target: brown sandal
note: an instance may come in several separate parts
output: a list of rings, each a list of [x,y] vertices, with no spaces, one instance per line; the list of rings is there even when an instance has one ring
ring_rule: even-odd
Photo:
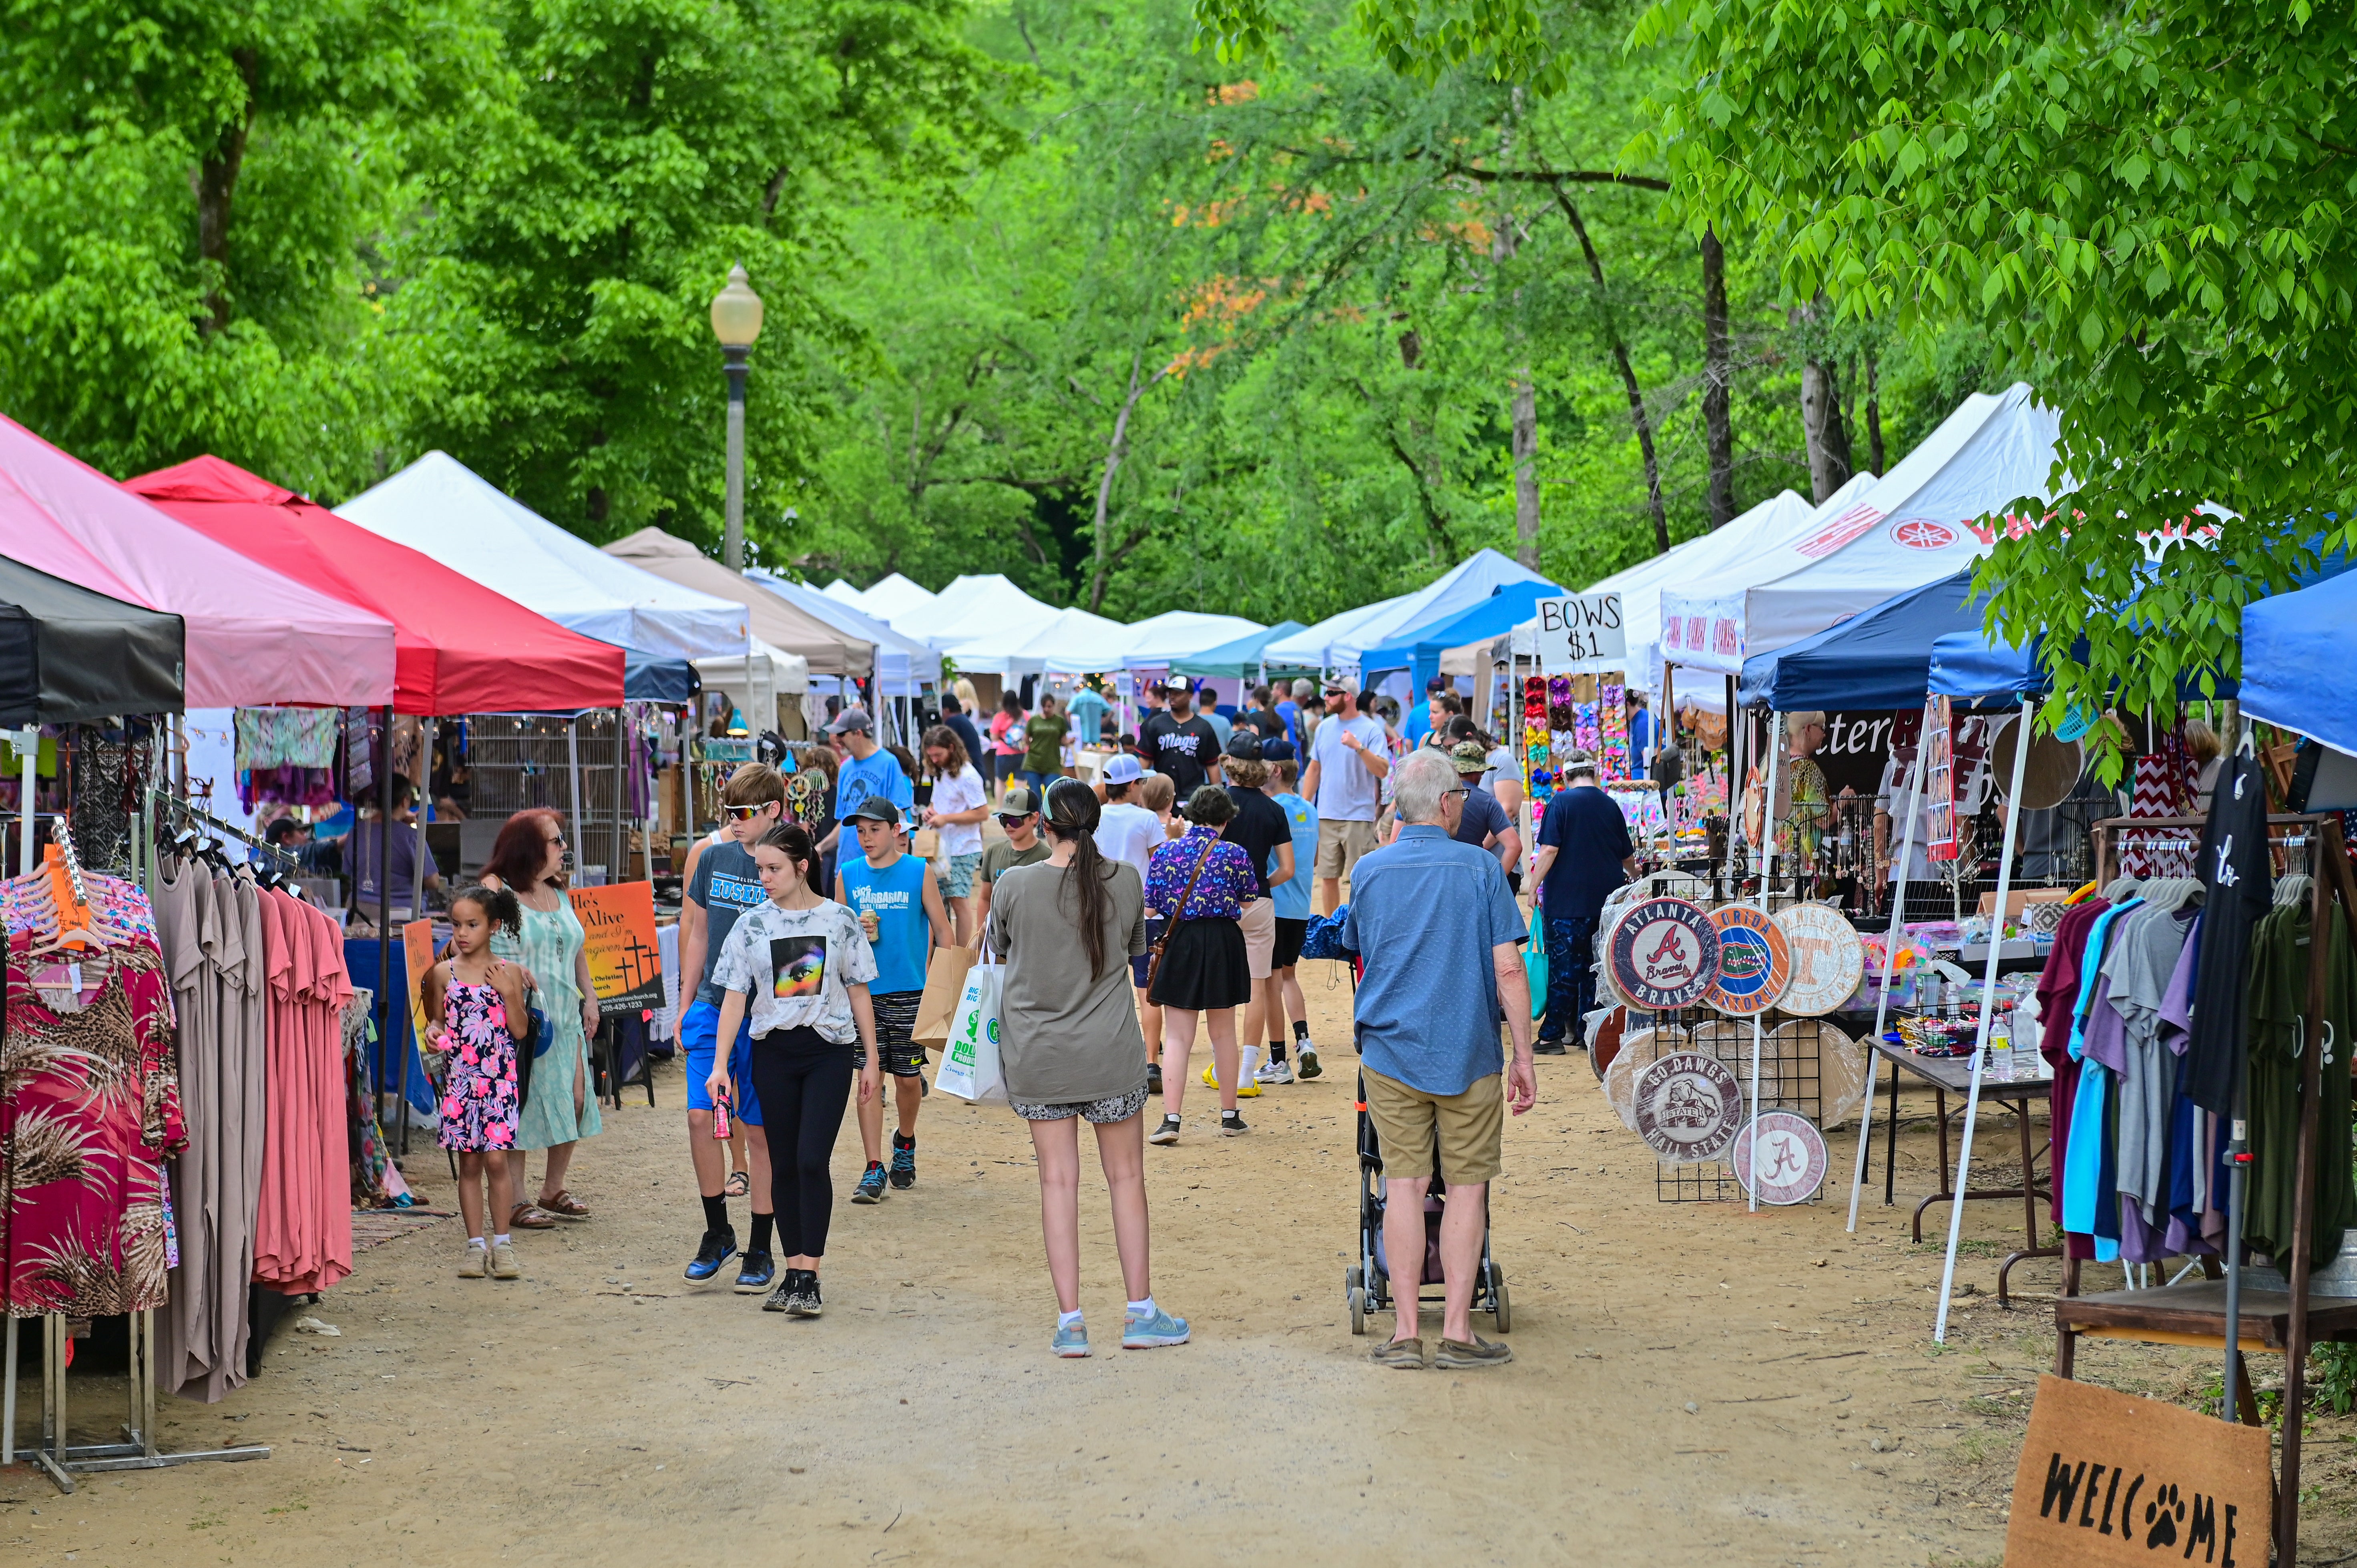
[[[583,1220],[591,1217],[591,1211],[576,1200],[565,1189],[561,1188],[556,1194],[538,1199],[536,1207],[546,1213],[564,1219]]]
[[[511,1229],[533,1230],[555,1228],[555,1220],[537,1207],[530,1204],[517,1204],[511,1210],[510,1220]]]

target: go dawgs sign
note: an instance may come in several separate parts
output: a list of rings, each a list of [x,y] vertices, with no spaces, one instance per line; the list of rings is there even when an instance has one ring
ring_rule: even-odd
[[[2197,1563],[2208,1568],[2264,1568],[2268,1560],[2273,1485],[2268,1433],[2071,1380],[2042,1376],[2016,1477],[2005,1560],[2009,1568],[2099,1564]]]

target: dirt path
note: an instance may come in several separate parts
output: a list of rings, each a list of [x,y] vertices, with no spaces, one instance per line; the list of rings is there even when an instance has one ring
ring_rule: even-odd
[[[1008,1112],[930,1099],[920,1129],[920,1185],[877,1208],[839,1208],[823,1322],[799,1324],[678,1275],[698,1230],[676,1068],[658,1072],[658,1109],[626,1105],[575,1166],[594,1221],[519,1238],[528,1277],[514,1285],[455,1279],[456,1221],[373,1249],[316,1311],[340,1337],[282,1332],[260,1378],[217,1408],[166,1400],[167,1442],[184,1448],[234,1438],[274,1444],[270,1461],[91,1477],[69,1498],[21,1469],[0,1473],[0,1553],[18,1563],[1249,1563],[1398,1561],[1415,1548],[1466,1562],[1994,1564],[2028,1396],[2052,1351],[2045,1314],[1968,1299],[1945,1352],[1928,1342],[1939,1253],[1907,1243],[1904,1201],[1845,1236],[1840,1201],[1749,1215],[1738,1205],[1660,1205],[1650,1155],[1605,1107],[1583,1058],[1542,1058],[1542,1102],[1510,1129],[1493,1242],[1514,1294],[1513,1366],[1474,1375],[1379,1370],[1348,1331],[1340,1285],[1356,1214],[1348,1051],[1329,1047],[1327,1078],[1247,1101],[1249,1138],[1212,1138],[1211,1095],[1190,1098],[1187,1142],[1150,1155],[1157,1297],[1195,1324],[1192,1346],[1057,1362],[1027,1140]],[[2190,1399],[2208,1359],[2098,1345],[2081,1353],[2084,1377]],[[2315,1552],[2350,1534],[2349,1422],[2322,1420],[2311,1443]],[[1118,1325],[1121,1297],[1100,1182],[1083,1183],[1085,1305],[1101,1341]],[[1975,1211],[1964,1281],[1988,1293],[2009,1205]],[[1901,1142],[1900,1194],[1931,1189],[1931,1137],[1921,1119]],[[1349,1038],[1339,971],[1310,986],[1318,1038]],[[410,1160],[430,1201],[448,1204],[448,1177],[430,1153]],[[84,1418],[118,1398],[119,1381],[76,1377]],[[857,1173],[857,1133],[846,1121],[837,1181]],[[2029,1264],[2017,1280],[2050,1289],[2054,1265]]]

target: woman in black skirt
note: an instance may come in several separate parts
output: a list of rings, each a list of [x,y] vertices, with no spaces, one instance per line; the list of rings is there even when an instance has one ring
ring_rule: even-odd
[[[1253,989],[1245,941],[1238,922],[1243,904],[1259,896],[1257,879],[1246,850],[1219,837],[1236,810],[1231,797],[1217,785],[1204,785],[1187,800],[1188,832],[1153,852],[1146,888],[1146,908],[1169,922],[1147,999],[1164,1009],[1164,1117],[1148,1142],[1167,1145],[1178,1141],[1188,1068],[1199,1015],[1207,1015],[1222,1101],[1221,1134],[1232,1137],[1248,1131],[1236,1108],[1240,1072],[1233,1008],[1249,1004]]]

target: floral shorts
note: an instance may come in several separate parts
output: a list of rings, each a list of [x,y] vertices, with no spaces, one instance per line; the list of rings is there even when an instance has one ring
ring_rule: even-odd
[[[945,857],[942,870],[943,897],[947,898],[964,898],[972,896],[981,857],[980,851],[968,854],[953,854]]]
[[[1084,1102],[1052,1104],[1011,1101],[1012,1110],[1028,1122],[1049,1122],[1082,1117],[1094,1125],[1116,1123],[1141,1114],[1149,1095],[1144,1083],[1126,1094]]]

